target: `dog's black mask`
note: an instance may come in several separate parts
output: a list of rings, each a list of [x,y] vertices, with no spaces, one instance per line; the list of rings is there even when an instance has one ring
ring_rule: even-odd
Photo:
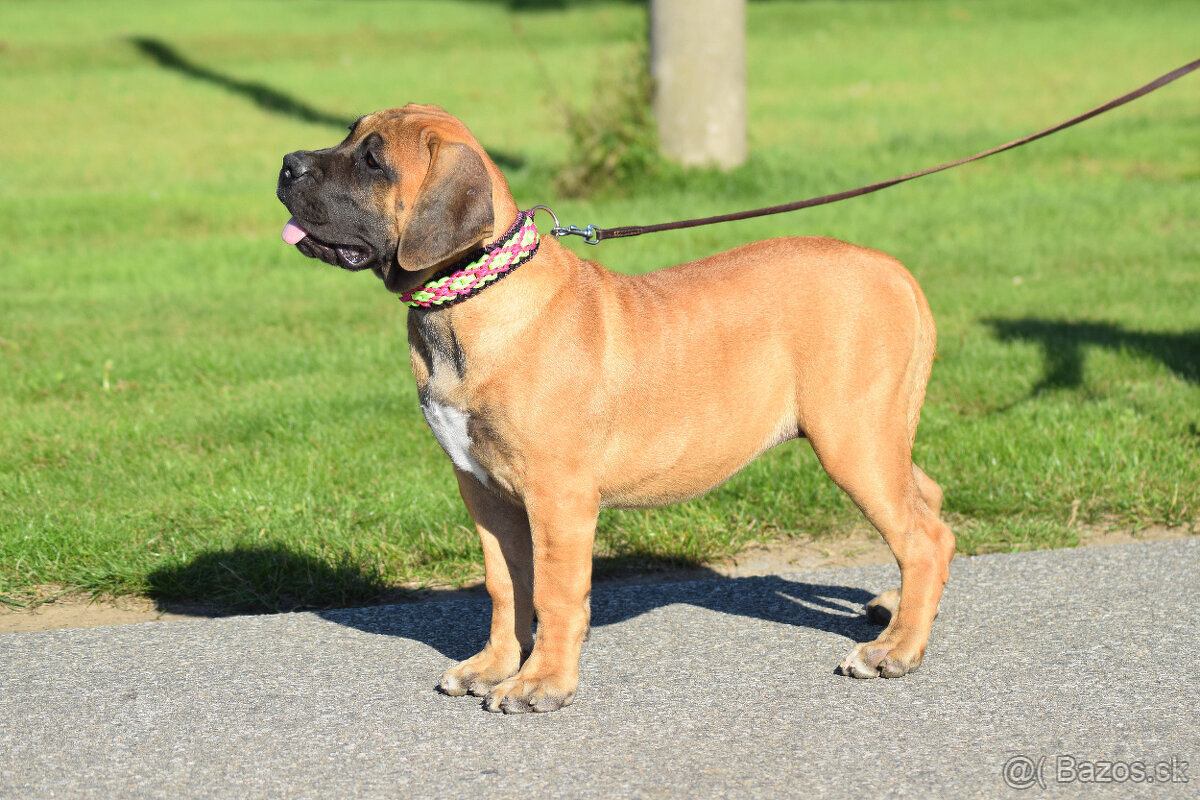
[[[306,255],[352,271],[372,269],[386,282],[395,260],[397,245],[392,228],[392,216],[379,207],[377,201],[398,178],[383,158],[382,137],[372,133],[356,145],[350,145],[350,138],[337,147],[316,151],[296,151],[285,156],[278,180],[277,196],[293,216],[284,232],[284,239]]]

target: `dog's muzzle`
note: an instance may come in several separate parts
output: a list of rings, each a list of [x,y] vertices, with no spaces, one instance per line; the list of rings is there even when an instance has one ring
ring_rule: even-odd
[[[299,151],[285,155],[278,180],[277,197],[293,214],[284,227],[281,235],[284,242],[295,247],[305,255],[351,271],[360,271],[370,266],[374,255],[372,248],[363,244],[352,244],[327,241],[313,234],[309,227],[322,225],[325,216],[313,203],[305,201],[300,193],[306,189],[311,190],[319,184],[322,175],[313,153],[306,151]]]

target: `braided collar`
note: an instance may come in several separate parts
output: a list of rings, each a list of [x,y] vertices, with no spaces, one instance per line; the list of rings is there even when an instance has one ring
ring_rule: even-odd
[[[399,300],[411,308],[441,308],[473,296],[512,272],[536,253],[539,245],[539,238],[531,210],[519,213],[515,222],[502,237],[475,256],[471,256],[447,268],[420,287],[400,295]]]

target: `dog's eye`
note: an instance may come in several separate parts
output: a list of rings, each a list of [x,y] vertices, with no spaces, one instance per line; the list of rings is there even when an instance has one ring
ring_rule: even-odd
[[[369,150],[364,152],[363,160],[367,167],[373,170],[382,170],[381,166]]]

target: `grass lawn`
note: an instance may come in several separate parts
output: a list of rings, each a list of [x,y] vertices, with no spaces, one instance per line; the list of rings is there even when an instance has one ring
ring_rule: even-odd
[[[480,574],[479,551],[445,457],[423,424],[408,366],[404,310],[371,275],[351,275],[300,256],[277,238],[287,214],[273,196],[282,154],[332,144],[359,114],[412,101],[439,103],[464,119],[504,166],[521,205],[552,204],[564,221],[608,226],[668,220],[777,203],[855,186],[968,154],[1061,120],[1195,58],[1200,8],[1193,0],[750,2],[748,11],[751,162],[736,171],[645,179],[620,194],[566,201],[551,194],[556,168],[568,155],[563,102],[586,103],[593,87],[644,35],[644,8],[636,3],[432,2],[0,1],[0,597],[21,604],[45,585],[215,603],[233,611],[369,602],[401,582],[458,583]],[[1193,75],[1142,101],[1027,148],[871,196],[797,214],[603,244],[585,253],[621,271],[645,271],[771,235],[828,234],[886,251],[904,260],[923,285],[939,325],[939,348],[915,457],[946,489],[946,509],[965,553],[1073,545],[1081,524],[1193,524],[1200,518],[1200,76]],[[861,526],[861,517],[821,471],[806,443],[778,447],[707,498],[667,509],[602,515],[598,564],[705,561],[754,542]]]

